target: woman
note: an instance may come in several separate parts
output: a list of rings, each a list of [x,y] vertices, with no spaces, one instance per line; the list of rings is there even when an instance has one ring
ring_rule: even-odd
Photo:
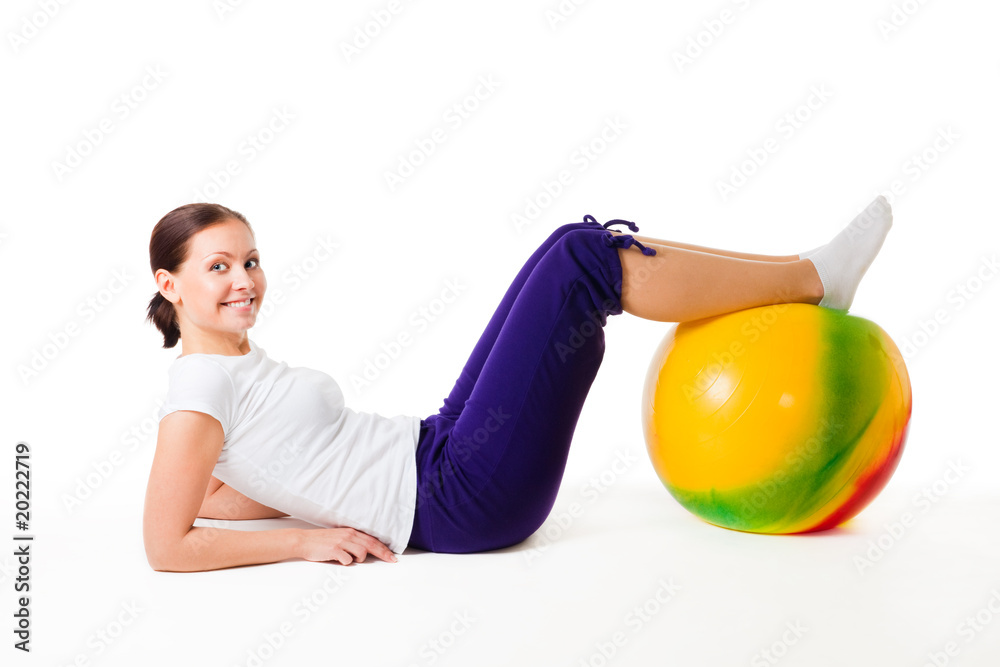
[[[217,204],[188,204],[171,211],[156,224],[150,240],[150,264],[159,290],[148,306],[148,316],[163,334],[165,349],[182,342],[182,354],[173,361],[145,501],[143,532],[148,561],[155,570],[196,571],[297,558],[346,564],[373,556],[391,563],[407,546],[454,554],[494,549],[522,542],[544,522],[556,498],[575,425],[604,353],[603,329],[607,316],[625,312],[656,321],[681,322],[774,303],[807,303],[847,311],[860,281],[893,224],[889,203],[880,195],[829,243],[799,256],[763,256],[675,243],[608,229],[620,224],[637,233],[635,224],[617,219],[602,225],[592,217],[557,228],[529,258],[511,284],[439,412],[424,419],[356,412],[346,407],[337,383],[325,373],[275,362],[248,337],[268,288],[251,226],[241,214]],[[321,528],[247,531],[194,527],[195,518],[252,519],[294,515]]]

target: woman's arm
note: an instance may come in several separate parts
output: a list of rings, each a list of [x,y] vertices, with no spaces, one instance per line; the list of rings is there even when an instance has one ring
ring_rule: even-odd
[[[158,437],[145,499],[143,529],[145,547],[149,563],[155,570],[188,571],[208,570],[239,565],[273,562],[297,556],[301,546],[301,531],[296,529],[264,531],[242,531],[192,526],[205,497],[211,474],[222,448],[224,436],[221,424],[213,417],[204,413],[189,411],[178,411],[165,416],[160,423]]]
[[[146,493],[143,521],[143,537],[148,562],[153,569],[164,571],[202,571],[242,565],[274,562],[296,557],[319,561],[336,560],[344,564],[364,560],[369,553],[389,562],[396,559],[383,543],[370,536],[350,528],[245,531],[192,526],[205,499],[212,472],[222,448],[224,436],[221,424],[208,414],[191,411],[175,411],[160,421],[157,443]]]
[[[246,496],[212,476],[208,488],[210,492],[206,494],[198,514],[199,518],[235,520],[261,519],[287,517],[287,514],[264,505]]]

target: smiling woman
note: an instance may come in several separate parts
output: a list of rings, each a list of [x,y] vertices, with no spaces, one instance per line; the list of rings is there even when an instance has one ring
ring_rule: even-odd
[[[212,349],[201,349],[203,345],[216,346],[219,340],[215,335],[206,335],[222,326],[236,343],[233,349],[239,349],[241,340],[263,300],[266,284],[251,226],[242,214],[217,204],[189,204],[176,209],[163,218],[154,229],[149,246],[150,263],[159,291],[154,295],[147,308],[147,316],[164,335],[164,348],[173,348],[180,339],[182,320],[185,325],[185,353],[216,351]],[[227,327],[219,316],[224,305],[227,311],[249,315],[243,322],[231,322]],[[217,308],[204,309],[212,294],[218,295]],[[231,267],[236,255],[241,255],[242,268]],[[234,272],[244,272],[235,282],[232,276]]]
[[[435,552],[468,553],[516,545],[535,532],[548,517],[558,492],[575,426],[603,358],[607,317],[625,312],[653,321],[682,322],[775,303],[804,303],[845,310],[892,224],[888,203],[879,196],[831,242],[803,256],[765,256],[686,245],[610,230],[612,225],[638,226],[622,219],[600,224],[591,216],[556,228],[526,260],[505,294],[438,412],[425,418],[359,413],[345,406],[340,386],[326,373],[276,362],[248,336],[262,305],[267,285],[252,229],[241,214],[216,204],[189,204],[167,214],[152,231],[150,260],[158,291],[149,305],[148,316],[164,334],[164,347],[184,346],[170,367],[168,396],[159,413],[159,432],[146,495],[143,529],[148,562],[156,570],[193,571],[298,558],[347,564],[372,556],[390,562],[408,546]],[[196,518],[253,519],[288,515],[314,524],[317,528],[241,531],[193,526]]]
[[[247,335],[263,305],[267,284],[252,229],[243,215],[218,204],[189,204],[168,213],[154,228],[150,243],[150,263],[158,289],[148,306],[147,316],[164,335],[164,349],[182,342],[183,351],[171,365],[168,398],[160,410],[158,441],[146,495],[144,534],[148,560],[156,570],[201,570],[297,557],[348,562],[371,553],[387,560],[395,560],[387,545],[348,526],[361,526],[402,551],[413,518],[409,499],[415,488],[413,447],[420,424],[416,417],[387,418],[348,411],[336,382],[323,372],[275,363]],[[332,530],[283,530],[255,533],[194,527],[195,518],[248,519],[279,517],[291,514]],[[374,470],[411,482],[402,484],[380,479]],[[375,440],[364,447],[352,446],[362,439]]]

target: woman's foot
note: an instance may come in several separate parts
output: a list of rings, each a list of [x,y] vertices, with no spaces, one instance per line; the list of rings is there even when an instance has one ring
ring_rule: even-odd
[[[853,301],[859,283],[879,251],[892,224],[892,214],[890,205],[884,197],[879,194],[852,222],[827,244],[799,256],[809,260],[813,263],[823,287],[823,296],[818,305],[837,310],[848,310]]]

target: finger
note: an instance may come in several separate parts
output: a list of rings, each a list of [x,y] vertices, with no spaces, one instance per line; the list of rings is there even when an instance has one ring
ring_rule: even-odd
[[[389,547],[380,541],[371,536],[368,548],[369,553],[386,562],[396,562],[397,559]]]
[[[359,532],[357,536],[359,541],[363,543],[367,549],[368,553],[386,562],[397,562],[395,556],[388,546],[376,538],[368,534]]]
[[[338,548],[334,553],[334,557],[330,560],[334,560],[341,563],[343,565],[349,565],[353,562],[353,558],[351,554],[344,548]]]
[[[342,548],[347,551],[353,556],[355,561],[359,563],[363,562],[367,559],[368,552],[367,548],[359,541],[353,541],[351,542],[346,542],[341,544]]]
[[[375,541],[377,546],[369,551],[378,558],[386,562],[397,562],[397,559],[394,553],[383,543],[379,541]]]

